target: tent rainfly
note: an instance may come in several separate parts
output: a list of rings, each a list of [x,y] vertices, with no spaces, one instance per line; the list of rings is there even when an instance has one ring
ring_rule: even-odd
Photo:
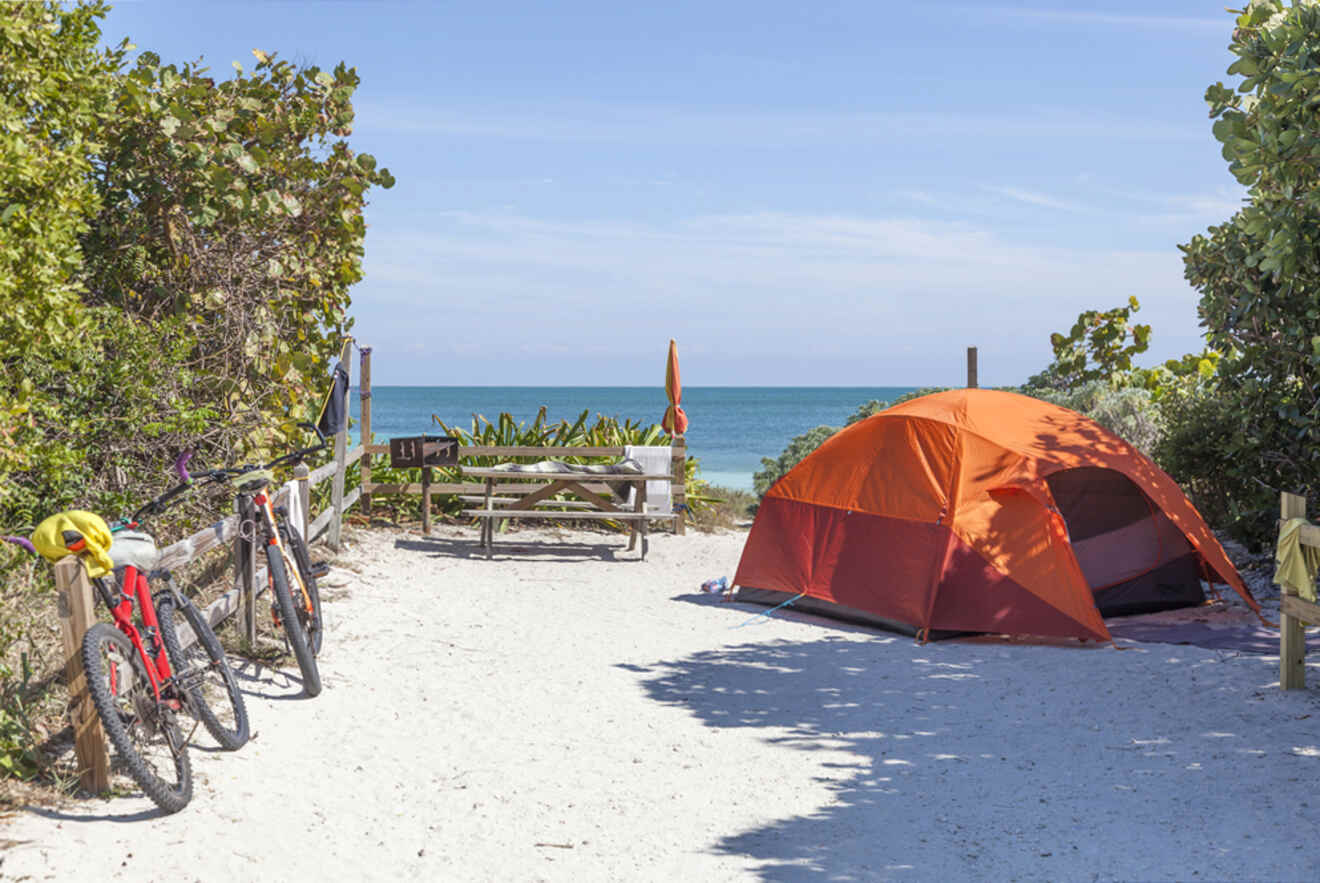
[[[894,628],[925,638],[968,632],[1070,637],[1110,641],[1103,618],[1193,605],[1204,602],[1201,580],[1230,585],[1254,611],[1260,610],[1218,541],[1174,481],[1146,456],[1092,420],[1060,406],[1016,394],[984,389],[963,389],[926,396],[895,406],[839,431],[783,477],[764,495],[735,575],[739,599],[775,604],[798,595],[797,607]]]

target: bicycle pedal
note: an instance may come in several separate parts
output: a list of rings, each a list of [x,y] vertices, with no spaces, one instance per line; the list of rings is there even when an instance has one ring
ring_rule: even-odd
[[[310,563],[310,573],[313,578],[319,579],[329,574],[331,568],[328,562],[322,561],[319,561]]]

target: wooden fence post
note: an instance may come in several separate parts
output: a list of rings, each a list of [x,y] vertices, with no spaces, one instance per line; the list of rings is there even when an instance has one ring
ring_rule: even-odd
[[[671,463],[673,479],[671,483],[671,505],[675,512],[674,531],[679,535],[685,535],[686,509],[685,479],[686,473],[686,449],[685,438],[681,435],[677,435],[672,440]]]
[[[421,513],[423,534],[429,536],[431,532],[431,501],[432,467],[423,466],[421,470],[421,484],[422,504]]]
[[[347,418],[339,432],[335,434],[334,457],[337,465],[332,480],[332,503],[333,515],[329,524],[328,543],[334,551],[340,550],[346,470],[347,466]]]
[[[301,516],[301,523],[295,525],[306,543],[310,544],[311,539],[309,535],[310,515],[310,489],[309,482],[310,468],[303,462],[299,462],[295,467],[293,472],[300,504]]]
[[[65,659],[65,676],[70,698],[69,713],[75,736],[75,748],[81,786],[88,791],[99,795],[109,788],[108,774],[109,766],[102,726],[89,693],[81,657],[81,647],[84,634],[94,621],[91,583],[82,562],[70,554],[56,563],[54,570],[57,593],[57,602]]]
[[[1305,636],[1303,622],[1296,617],[1280,612],[1280,685],[1282,689],[1300,689],[1305,687]],[[1294,518],[1306,518],[1306,502],[1304,497],[1281,491],[1280,513],[1284,521]],[[1288,589],[1281,587],[1283,594],[1292,594]]]
[[[967,388],[978,388],[978,382],[977,347],[967,347]]]
[[[364,448],[360,463],[361,487],[360,499],[362,512],[370,523],[372,503],[369,491],[371,479],[371,456],[368,447],[372,442],[371,423],[372,397],[371,390],[371,347],[361,348],[360,409],[360,442]]]

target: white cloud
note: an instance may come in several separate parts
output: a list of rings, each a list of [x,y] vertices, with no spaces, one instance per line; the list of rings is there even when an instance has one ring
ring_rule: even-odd
[[[1006,216],[1004,199],[1026,206],[1053,210],[1036,216],[1042,221],[1051,221],[1053,211],[1065,211],[1084,217],[1087,222],[1105,222],[1117,229],[1161,230],[1175,236],[1187,236],[1209,225],[1224,222],[1243,207],[1243,188],[1224,188],[1211,192],[1180,194],[1136,191],[1110,185],[1087,173],[1072,178],[1068,193],[1048,192],[1017,186],[983,184],[973,190],[962,192],[907,191],[896,195],[910,202],[959,217],[984,219],[984,223],[1001,223]]]
[[[1089,180],[1082,182],[1095,201],[1108,203],[1105,211],[1128,224],[1145,228],[1165,227],[1192,231],[1227,220],[1243,207],[1246,190],[1240,187],[1222,188],[1210,193],[1174,194],[1131,190]]]
[[[985,9],[963,8],[966,13],[1036,22],[1075,25],[1088,27],[1106,26],[1130,29],[1159,30],[1186,32],[1214,32],[1228,35],[1233,29],[1233,18],[1227,15],[1220,18],[1202,18],[1171,16],[1122,14],[1087,11],[1012,8],[997,8]]]
[[[1008,186],[983,185],[983,189],[1011,199],[1031,205],[1073,212],[1083,212],[1088,210],[1086,207],[1041,193]]]

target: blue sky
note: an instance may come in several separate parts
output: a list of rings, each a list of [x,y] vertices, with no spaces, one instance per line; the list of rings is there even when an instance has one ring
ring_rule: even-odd
[[[326,68],[344,60],[361,73],[353,146],[375,155],[399,183],[370,197],[365,280],[353,289],[356,335],[373,349],[377,383],[532,385],[651,385],[660,383],[668,339],[677,338],[685,385],[953,385],[963,382],[966,346],[978,346],[983,385],[1017,384],[1049,362],[1048,333],[1068,329],[1082,309],[1116,307],[1135,294],[1155,334],[1147,363],[1200,349],[1195,293],[1184,281],[1177,244],[1232,215],[1243,196],[1219,154],[1202,97],[1208,84],[1225,79],[1232,20],[1220,2],[1058,4],[834,2],[440,2],[144,2],[115,5],[102,26],[107,43],[125,36],[171,61],[204,60],[219,77],[252,63],[253,47]]]

